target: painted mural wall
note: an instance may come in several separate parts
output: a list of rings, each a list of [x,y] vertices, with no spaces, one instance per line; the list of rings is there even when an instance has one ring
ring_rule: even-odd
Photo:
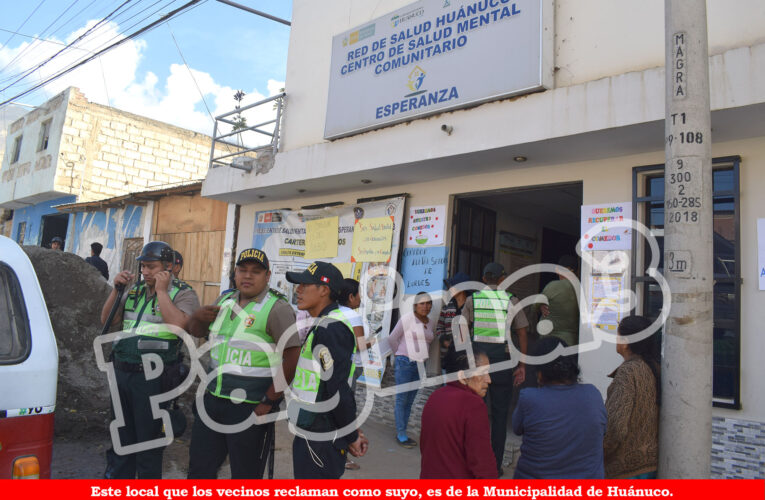
[[[66,250],[85,258],[91,255],[90,245],[94,242],[99,242],[104,246],[100,257],[107,262],[109,269],[110,282],[119,270],[123,251],[123,243],[125,239],[143,237],[143,219],[145,211],[143,206],[129,205],[122,208],[110,208],[103,211],[73,213],[71,217]]]
[[[56,199],[43,202],[23,208],[19,208],[14,211],[12,233],[12,239],[24,245],[39,245],[45,242],[41,242],[43,216],[48,215],[60,214],[57,209],[52,207],[64,204],[73,203],[77,200],[75,196],[67,196]],[[19,241],[20,229],[23,229],[23,241]]]

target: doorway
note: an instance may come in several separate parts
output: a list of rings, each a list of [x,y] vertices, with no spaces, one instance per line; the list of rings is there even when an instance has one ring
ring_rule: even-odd
[[[61,249],[65,248],[66,238],[69,219],[69,214],[42,215],[41,246],[48,248],[50,248],[51,240],[55,237],[59,237],[65,242]]]
[[[452,275],[459,271],[467,273],[472,280],[480,281],[483,268],[488,262],[495,261],[503,265],[508,275],[531,264],[546,263],[556,264],[563,255],[576,256],[576,244],[580,236],[580,213],[582,202],[582,182],[568,183],[489,191],[457,195],[454,203],[452,256],[450,270]],[[539,293],[547,283],[557,278],[551,273],[531,275],[511,285],[509,290],[520,298]]]

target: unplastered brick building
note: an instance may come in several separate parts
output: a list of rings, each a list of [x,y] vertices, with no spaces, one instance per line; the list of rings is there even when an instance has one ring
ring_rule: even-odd
[[[60,204],[95,201],[153,188],[175,185],[204,178],[208,167],[211,140],[208,136],[114,108],[90,102],[77,88],[71,87],[12,123],[7,129],[5,153],[0,171],[0,208],[14,209],[11,237],[22,244],[37,244],[47,246],[54,236],[66,237],[70,216],[58,213],[54,207]]]

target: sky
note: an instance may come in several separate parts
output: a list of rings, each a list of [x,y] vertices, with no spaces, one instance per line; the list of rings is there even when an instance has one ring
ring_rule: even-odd
[[[196,7],[123,44],[42,88],[14,101],[36,107],[71,85],[78,87],[89,100],[207,134],[212,134],[212,116],[233,110],[236,104],[233,96],[238,89],[246,93],[242,106],[278,93],[284,84],[290,27],[213,0],[203,0]],[[186,3],[189,0],[0,0],[0,90],[0,103],[28,89],[87,55],[124,37]],[[291,0],[236,0],[241,4],[287,20],[291,19]],[[18,107],[0,108],[0,121],[7,121],[18,114]],[[35,70],[36,65],[47,60],[72,41],[74,45]],[[248,123],[254,124],[257,117],[248,115]],[[103,18],[119,8],[107,21]]]

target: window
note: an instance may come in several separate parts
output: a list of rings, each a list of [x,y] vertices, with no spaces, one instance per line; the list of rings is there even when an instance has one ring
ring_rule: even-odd
[[[20,154],[23,135],[20,135],[14,139],[14,143],[12,155],[10,164],[18,163]]]
[[[714,352],[713,383],[714,406],[740,410],[740,282],[739,193],[739,156],[713,159],[713,242],[714,302],[713,306]],[[659,270],[663,271],[664,231],[664,165],[655,165],[633,168],[633,212],[640,221],[650,228],[656,237],[661,252]],[[636,239],[635,257],[633,261],[633,284],[642,314],[654,318],[658,317],[662,302],[661,291],[657,283],[646,274],[644,269],[650,257],[647,242]]]
[[[19,245],[23,245],[24,243],[26,225],[26,221],[22,222],[20,222],[17,229],[16,241]]]
[[[18,279],[14,271],[7,265],[0,261],[0,365],[20,364],[29,356],[31,348],[31,334],[27,312]]]
[[[37,150],[38,152],[46,150],[48,146],[50,133],[51,124],[52,120],[50,119],[42,123],[40,133]]]

